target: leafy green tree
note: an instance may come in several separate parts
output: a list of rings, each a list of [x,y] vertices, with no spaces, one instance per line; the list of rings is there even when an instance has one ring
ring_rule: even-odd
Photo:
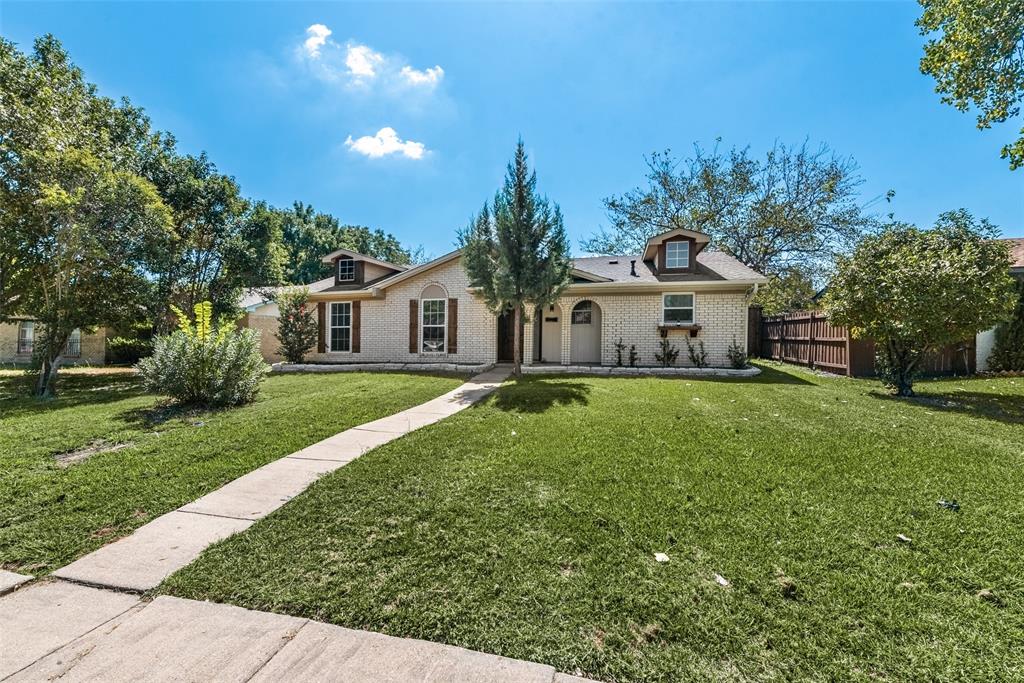
[[[158,260],[160,245],[172,238],[169,213],[153,185],[140,174],[143,150],[153,143],[148,120],[125,100],[120,105],[98,95],[52,35],[36,40],[33,55],[22,54],[8,41],[0,40],[0,191],[1,277],[4,313],[25,312],[37,319],[39,331],[34,348],[38,373],[36,392],[38,396],[53,396],[65,346],[74,329],[116,324],[134,316],[149,287],[147,277]]]
[[[289,284],[304,285],[331,276],[331,265],[320,262],[323,256],[339,248],[345,248],[389,262],[404,265],[414,261],[417,253],[402,246],[396,237],[379,229],[374,230],[364,226],[341,225],[337,219],[329,214],[315,212],[312,206],[297,201],[290,210],[280,210],[283,227],[283,243],[287,254],[284,278]]]
[[[849,257],[841,257],[825,298],[825,311],[833,323],[848,326],[853,337],[875,340],[881,379],[901,396],[913,396],[913,382],[925,354],[970,337],[1006,318],[1012,305],[1013,280],[1008,273],[1010,258],[1006,244],[994,239],[998,232],[985,220],[977,221],[965,210],[941,214],[933,230],[922,230],[906,224],[894,224],[877,234],[866,237]]]
[[[722,250],[769,277],[797,271],[815,279],[824,277],[838,253],[846,253],[875,221],[857,204],[858,188],[863,182],[853,161],[836,156],[826,145],[811,150],[806,142],[799,147],[775,146],[761,160],[751,157],[748,149],[733,149],[725,155],[716,146],[709,153],[697,145],[693,157],[680,162],[670,152],[656,153],[647,159],[647,185],[603,201],[612,227],[602,230],[581,244],[585,251],[604,254],[639,254],[650,237],[679,227],[710,233],[713,248]]]
[[[926,43],[920,65],[921,71],[935,78],[937,92],[942,93],[942,101],[964,113],[973,107],[977,110],[977,127],[983,130],[1017,116],[1024,96],[1024,0],[918,0],[924,11],[916,23],[923,35],[942,34]],[[1024,127],[1018,138],[1001,149],[1001,157],[1009,160],[1011,171],[1024,166]]]
[[[319,332],[318,323],[313,311],[314,307],[308,306],[309,290],[304,287],[293,287],[285,290],[277,295],[276,300],[279,308],[278,329],[275,335],[280,343],[279,353],[290,363],[302,363],[305,355],[316,344]]]
[[[485,204],[479,215],[459,236],[463,265],[472,285],[478,288],[487,306],[496,314],[512,311],[514,331],[514,376],[521,377],[521,339],[524,307],[554,303],[571,280],[571,263],[568,243],[559,207],[536,192],[536,173],[529,170],[523,141],[519,140],[513,161],[508,166],[503,188],[496,193],[491,206]]]
[[[766,285],[759,290],[755,302],[762,306],[764,315],[772,315],[811,308],[814,304],[813,298],[817,292],[813,280],[809,275],[798,268],[793,268],[779,273],[773,274]]]
[[[996,371],[1006,371],[1017,372],[1024,371],[1024,276],[1017,278],[1016,293],[1016,305],[1012,318],[1008,321],[1001,324],[996,329],[993,349],[988,361],[989,369]]]
[[[242,198],[238,185],[231,177],[221,174],[204,153],[197,156],[179,155],[173,137],[164,135],[159,146],[149,156],[145,169],[172,212],[176,237],[167,244],[162,262],[155,272],[154,308],[152,315],[158,330],[165,331],[173,325],[170,306],[191,310],[200,301],[212,300],[216,316],[233,312],[243,289],[279,284],[283,276],[285,253],[282,243],[282,222],[279,214],[262,203],[251,204]]]

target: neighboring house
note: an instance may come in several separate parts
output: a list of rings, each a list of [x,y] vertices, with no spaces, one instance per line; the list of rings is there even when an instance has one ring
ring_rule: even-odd
[[[528,312],[529,321],[524,324],[524,363],[615,365],[617,342],[636,347],[640,365],[654,365],[660,340],[665,336],[680,349],[679,365],[689,365],[685,341],[703,342],[710,366],[728,366],[727,348],[734,342],[746,349],[748,303],[756,288],[768,280],[729,255],[708,249],[708,234],[678,229],[651,238],[642,254],[574,259],[573,280],[556,304]],[[333,267],[334,277],[311,284],[310,300],[317,308],[320,333],[318,345],[307,357],[308,361],[329,363],[396,362],[479,364],[512,361],[512,315],[493,316],[471,287],[458,250],[415,268],[391,264],[340,248],[322,259]],[[262,331],[264,356],[275,361],[277,308],[270,298],[256,293],[241,302],[248,313],[242,324]]]
[[[36,333],[36,322],[29,318],[21,318],[8,323],[0,323],[0,363],[9,363],[26,364],[31,363]],[[78,329],[74,330],[65,348],[63,362],[66,365],[86,364],[93,365],[101,365],[105,363],[106,347],[106,330],[100,327],[95,333],[84,334]]]
[[[976,365],[979,372],[987,371],[988,367],[988,359],[992,351],[995,340],[995,328],[978,333],[976,340]],[[1010,268],[1010,274],[1017,278],[1024,278],[1024,238],[1013,238],[1002,240],[1009,244],[1013,261]]]

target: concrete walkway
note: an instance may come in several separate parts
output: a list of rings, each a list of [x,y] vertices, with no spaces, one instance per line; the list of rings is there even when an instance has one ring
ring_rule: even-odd
[[[196,500],[153,520],[130,535],[89,554],[53,573],[57,578],[93,586],[140,593],[156,587],[171,574],[194,561],[208,545],[245,530],[257,520],[269,514],[303,491],[321,476],[337,469],[368,451],[417,429],[437,422],[466,408],[493,392],[508,376],[509,368],[499,367],[477,375],[451,392],[409,409],[342,432],[255,470]]]
[[[224,605],[162,596],[148,603],[136,596],[59,581],[36,583],[0,599],[0,679],[7,681],[102,681],[109,683],[133,681],[343,681],[347,683],[471,681],[475,682],[580,683],[585,679],[558,673],[550,666],[492,655],[436,643],[353,630],[309,620]]]
[[[586,680],[555,672],[552,667],[441,644],[348,629],[299,618],[165,596],[148,601],[136,594],[155,587],[170,574],[191,562],[211,543],[241,531],[297,495],[321,475],[334,470],[375,447],[458,412],[494,391],[508,375],[507,369],[497,368],[475,377],[452,392],[405,411],[338,434],[252,472],[179,509],[153,520],[130,536],[110,544],[53,573],[54,579],[23,586],[30,578],[8,573],[0,575],[0,611],[0,681],[63,681],[259,681],[300,680],[335,681],[521,681],[543,683],[572,683]]]

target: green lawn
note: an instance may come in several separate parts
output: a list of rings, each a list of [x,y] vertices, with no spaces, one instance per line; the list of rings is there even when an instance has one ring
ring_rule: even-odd
[[[216,545],[161,587],[166,593],[294,614],[397,635],[429,639],[553,665],[560,670],[612,681],[851,679],[1007,680],[1024,674],[1024,378],[921,382],[919,400],[895,400],[882,395],[877,384],[769,366],[757,380],[533,378],[505,387],[485,403],[382,447],[316,483],[311,489],[246,532]],[[936,505],[939,499],[958,500],[959,512]],[[669,563],[655,562],[657,552],[668,553]]]
[[[133,372],[121,370],[62,370],[60,399],[43,403],[17,394],[22,375],[11,371],[0,372],[0,567],[38,575],[48,573],[99,547],[257,467],[345,429],[418,404],[458,386],[457,378],[394,374],[333,374],[269,376],[256,403],[227,411],[180,413],[153,396],[144,394]],[[61,461],[69,454],[90,447],[101,452],[71,464]]]

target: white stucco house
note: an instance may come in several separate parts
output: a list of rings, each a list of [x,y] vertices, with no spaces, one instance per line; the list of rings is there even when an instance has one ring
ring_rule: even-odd
[[[660,341],[665,336],[680,349],[679,365],[689,365],[685,341],[703,342],[709,366],[728,367],[727,349],[735,342],[746,349],[748,303],[758,287],[768,279],[728,255],[709,248],[709,235],[678,228],[650,239],[641,254],[574,259],[573,280],[555,304],[531,311],[524,326],[524,364],[587,365],[616,365],[616,342],[636,347],[640,365],[653,365]],[[317,348],[307,355],[307,361],[323,363],[449,363],[478,365],[512,360],[512,316],[492,314],[472,289],[458,250],[425,264],[409,267],[388,263],[342,248],[322,258],[333,266],[333,277],[310,284],[310,301],[317,307],[320,332]],[[276,351],[277,306],[268,295],[254,293],[240,302],[246,312],[242,325],[261,330],[264,355],[269,361],[281,360]]]

